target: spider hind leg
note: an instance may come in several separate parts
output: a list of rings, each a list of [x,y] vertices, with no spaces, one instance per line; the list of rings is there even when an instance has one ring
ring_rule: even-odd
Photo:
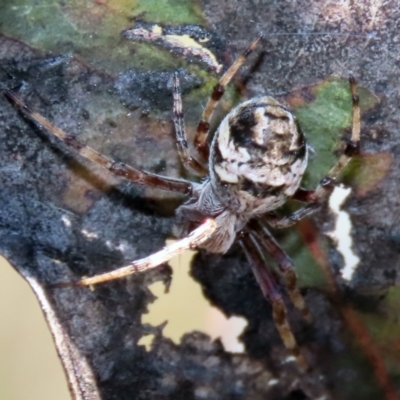
[[[268,268],[265,264],[260,245],[256,236],[251,232],[246,232],[240,240],[241,245],[249,262],[255,277],[261,289],[264,296],[271,304],[274,323],[285,346],[295,359],[300,368],[305,371],[310,367],[303,356],[297,343],[287,318],[287,311],[275,277],[273,270]]]
[[[293,304],[307,321],[311,322],[312,318],[304,299],[297,285],[297,276],[295,272],[293,261],[291,259],[279,245],[268,230],[266,226],[259,220],[252,220],[249,226],[253,229],[252,233],[257,237],[258,242],[273,259],[276,263],[280,272],[282,273],[285,284],[285,287],[290,298]]]
[[[349,86],[352,99],[352,127],[351,138],[346,144],[345,148],[335,165],[329,171],[325,177],[320,181],[315,190],[306,190],[299,188],[292,198],[297,200],[307,202],[308,204],[294,212],[290,215],[282,217],[277,217],[272,214],[266,214],[265,219],[270,226],[279,229],[289,227],[305,217],[311,215],[317,211],[324,202],[328,199],[334,188],[341,173],[353,156],[359,153],[360,146],[361,124],[361,119],[359,101],[356,82],[354,78],[350,76],[349,81]]]

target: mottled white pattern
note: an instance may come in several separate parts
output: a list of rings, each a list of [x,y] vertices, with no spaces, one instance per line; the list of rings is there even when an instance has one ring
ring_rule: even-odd
[[[229,183],[238,183],[239,175],[239,171],[236,163],[232,163],[228,164],[224,163],[221,165],[216,165],[214,169],[216,173],[222,181]]]
[[[307,166],[308,156],[307,147],[306,149],[306,154],[304,159],[299,159],[294,163],[292,165],[290,169],[290,173],[287,174],[286,177],[287,182],[289,185],[287,189],[283,192],[288,196],[293,196],[294,192],[295,193],[299,186],[304,173]]]
[[[214,188],[218,191],[218,181],[222,184],[229,184],[229,197],[225,203],[229,205],[235,213],[244,213],[250,216],[272,210],[283,204],[287,196],[292,196],[299,186],[307,164],[307,149],[304,157],[294,160],[291,152],[297,150],[299,146],[299,134],[294,116],[275,100],[270,97],[263,97],[250,100],[240,105],[230,112],[222,122],[216,134],[212,144],[212,148],[217,147],[223,159],[209,169]],[[242,146],[231,137],[232,127],[229,123],[236,122],[241,112],[242,114],[248,109],[254,117],[250,119],[248,133],[251,139],[250,147]],[[257,196],[240,188],[243,181],[256,183],[261,191],[262,187],[283,187],[282,192],[269,196]],[[243,126],[242,119],[239,127]],[[210,161],[214,160],[211,155]],[[236,199],[231,198],[236,195]],[[224,202],[224,198],[220,199]]]
[[[231,113],[226,117],[225,117],[220,126],[216,135],[217,144],[223,159],[237,163],[240,162],[245,163],[251,160],[251,156],[246,148],[240,147],[236,148],[234,143],[230,136],[231,132],[230,133],[229,119]]]
[[[266,213],[275,209],[284,204],[287,198],[283,195],[277,196],[269,196],[265,198],[260,198],[256,197],[245,191],[239,191],[239,198],[241,206],[237,211],[239,213],[244,213],[248,215],[248,219],[252,216]]]

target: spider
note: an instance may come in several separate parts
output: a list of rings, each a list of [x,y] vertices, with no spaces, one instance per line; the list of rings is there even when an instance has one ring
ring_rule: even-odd
[[[183,165],[192,173],[205,178],[199,183],[166,177],[136,169],[123,163],[113,161],[55,126],[45,118],[31,109],[13,92],[7,91],[5,95],[29,117],[74,149],[82,156],[106,168],[114,174],[139,184],[185,194],[189,197],[175,212],[182,226],[180,240],[151,255],[116,270],[72,282],[57,283],[51,287],[89,286],[119,278],[156,267],[187,249],[198,247],[212,253],[226,253],[236,240],[240,243],[263,294],[272,306],[273,319],[284,345],[302,368],[307,368],[307,363],[301,353],[289,324],[283,297],[279,285],[279,279],[283,279],[288,294],[293,304],[308,321],[312,319],[296,283],[297,279],[291,259],[280,247],[268,230],[268,225],[274,228],[285,228],[312,214],[328,199],[341,172],[352,156],[359,151],[360,133],[360,111],[355,79],[350,76],[349,83],[352,99],[352,130],[351,137],[337,162],[314,190],[305,190],[299,186],[306,168],[308,148],[305,137],[294,115],[283,105],[271,97],[263,96],[245,101],[229,112],[218,127],[210,144],[210,122],[215,108],[232,78],[261,40],[261,35],[247,49],[226,71],[215,86],[200,119],[194,141],[197,152],[197,159],[189,153],[185,128],[178,74],[173,75],[173,120],[175,128],[177,149]],[[303,207],[287,216],[279,217],[272,212],[284,204],[290,198],[305,203]],[[266,265],[264,255],[267,251],[277,265],[279,274]]]

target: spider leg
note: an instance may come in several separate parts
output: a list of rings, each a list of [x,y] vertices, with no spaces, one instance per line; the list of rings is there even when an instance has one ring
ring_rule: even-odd
[[[252,220],[249,225],[262,247],[268,252],[277,264],[279,269],[283,275],[285,282],[285,284],[288,294],[294,305],[301,313],[305,319],[309,322],[312,320],[311,315],[305,303],[305,301],[297,286],[297,277],[294,268],[293,262],[287,254],[282,249],[270,233],[265,225],[259,220]]]
[[[281,229],[289,227],[293,225],[302,219],[312,214],[318,210],[321,204],[317,203],[311,203],[287,216],[279,217],[273,214],[268,214],[264,216],[264,220],[273,228],[277,229]]]
[[[266,220],[271,227],[278,228],[284,228],[292,225],[301,219],[315,212],[331,194],[341,172],[353,156],[359,153],[361,124],[360,116],[359,97],[357,91],[355,78],[351,77],[349,79],[350,90],[352,97],[352,132],[350,141],[348,141],[342,154],[337,162],[320,182],[314,191],[305,190],[300,188],[292,198],[302,201],[310,202],[309,204],[290,215],[282,218],[275,217],[274,215],[267,215]]]
[[[187,138],[185,127],[182,105],[181,93],[178,74],[176,72],[174,75],[174,86],[173,97],[174,101],[173,110],[174,117],[173,120],[175,127],[177,149],[181,160],[186,169],[198,176],[205,176],[208,172],[207,168],[203,167],[199,162],[190,155],[188,147]]]
[[[295,358],[299,366],[304,370],[308,370],[308,364],[301,353],[288,321],[286,308],[281,294],[278,288],[278,284],[274,276],[274,271],[265,265],[263,254],[257,239],[251,232],[246,232],[243,237],[239,241],[251,266],[253,272],[265,298],[268,299],[272,307],[274,323],[285,346]]]
[[[196,247],[210,238],[210,237],[216,229],[217,225],[213,219],[208,219],[194,230],[186,237],[176,242],[149,256],[133,262],[126,266],[107,273],[100,274],[74,282],[67,282],[51,285],[51,287],[56,288],[88,286],[113,280],[150,269],[154,268],[168,261],[175,256],[180,254],[186,250]]]
[[[54,135],[60,139],[68,146],[74,149],[82,156],[102,166],[115,175],[121,177],[139,184],[159,188],[165,190],[187,194],[192,192],[193,186],[191,182],[162,176],[148,172],[139,170],[120,162],[116,162],[109,158],[101,154],[92,148],[82,143],[73,136],[68,134],[59,128],[55,126],[48,120],[40,114],[32,110],[14,93],[10,91],[5,91],[6,97],[21,109],[23,113]]]
[[[225,92],[225,88],[246,60],[250,54],[256,47],[262,37],[261,34],[228,69],[220,79],[218,83],[216,84],[203,112],[198,126],[194,142],[196,148],[204,163],[208,160],[209,152],[209,145],[207,141],[207,137],[209,132],[210,123],[214,109]]]

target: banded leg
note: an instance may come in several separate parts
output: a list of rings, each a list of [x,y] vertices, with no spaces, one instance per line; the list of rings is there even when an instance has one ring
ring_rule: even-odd
[[[285,346],[295,358],[299,366],[304,370],[308,370],[308,365],[301,353],[288,321],[286,309],[283,299],[278,287],[273,271],[266,266],[261,249],[256,238],[250,233],[246,233],[240,240],[241,245],[251,266],[252,270],[264,296],[270,303],[272,307],[274,323]]]
[[[68,146],[75,150],[82,156],[102,166],[118,177],[119,176],[136,183],[161,189],[180,193],[191,194],[193,187],[192,182],[162,176],[148,172],[139,170],[120,162],[115,162],[111,159],[101,154],[92,148],[82,143],[75,138],[54,125],[40,114],[32,110],[14,93],[6,90],[5,95],[12,103],[19,107],[24,114],[64,142]]]
[[[110,272],[97,275],[74,282],[65,282],[52,285],[50,286],[54,288],[58,288],[88,286],[121,278],[139,272],[154,268],[168,261],[175,256],[180,254],[184,251],[198,246],[210,238],[217,226],[216,222],[212,219],[207,219],[204,223],[194,230],[186,237],[166,247],[160,251],[142,259],[133,262],[127,266],[115,270]]]
[[[209,152],[209,146],[207,140],[211,120],[214,109],[223,95],[226,87],[253,50],[255,49],[262,37],[261,34],[246,50],[229,68],[220,79],[218,83],[216,84],[203,112],[200,121],[198,125],[194,143],[201,158],[204,164],[208,160]]]
[[[307,191],[303,189],[299,189],[296,193],[294,197],[301,201],[307,201],[309,204],[290,215],[282,218],[275,217],[274,215],[266,215],[266,220],[273,228],[284,228],[292,225],[301,219],[314,213],[329,196],[333,190],[334,186],[338,180],[338,178],[343,169],[348,163],[353,156],[359,153],[361,123],[359,101],[359,97],[357,91],[355,78],[350,77],[349,82],[352,99],[352,132],[350,140],[346,145],[344,151],[337,162],[331,169],[318,185],[315,191]]]
[[[252,230],[253,234],[257,238],[259,243],[274,260],[276,263],[284,278],[286,287],[288,294],[294,305],[301,313],[306,320],[310,322],[312,321],[311,315],[305,303],[304,298],[301,294],[297,286],[297,277],[294,268],[293,262],[287,254],[282,249],[270,233],[265,225],[260,220],[254,220],[250,222],[249,226]]]
[[[188,147],[187,138],[185,127],[182,105],[181,92],[179,82],[179,78],[176,72],[174,75],[174,85],[173,100],[174,98],[173,111],[174,116],[173,120],[175,127],[176,139],[176,143],[179,155],[182,162],[186,169],[198,176],[203,176],[207,174],[208,170],[204,167],[195,159],[190,155]]]

